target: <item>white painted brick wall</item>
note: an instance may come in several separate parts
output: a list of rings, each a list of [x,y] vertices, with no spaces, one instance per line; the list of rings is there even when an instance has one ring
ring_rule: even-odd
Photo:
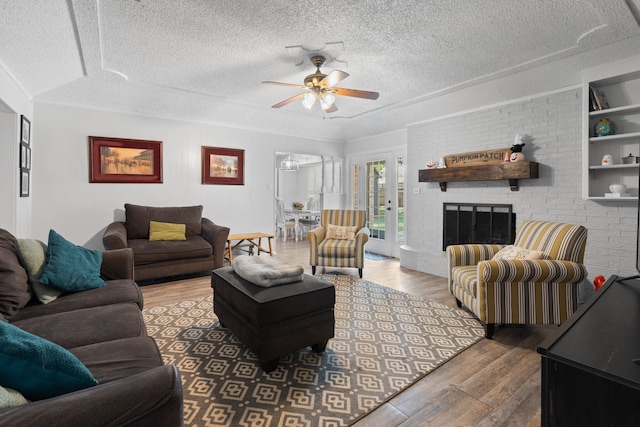
[[[412,172],[407,175],[406,244],[412,250],[400,259],[403,266],[441,276],[447,277],[446,258],[442,248],[442,206],[443,202],[505,203],[512,204],[517,217],[516,226],[528,218],[575,223],[585,226],[589,231],[585,260],[591,280],[597,274],[623,276],[635,274],[637,204],[630,202],[599,202],[583,200],[581,188],[581,149],[581,90],[573,89],[507,105],[498,106],[457,116],[414,125],[408,128],[407,170]],[[424,169],[426,161],[451,154],[497,148],[510,147],[517,133],[530,135],[533,139],[523,150],[527,160],[539,162],[539,179],[519,180],[520,190],[516,192],[510,191],[507,181],[467,182],[450,182],[446,192],[441,192],[437,183],[419,183],[417,170]],[[420,188],[420,194],[413,194],[412,188]]]

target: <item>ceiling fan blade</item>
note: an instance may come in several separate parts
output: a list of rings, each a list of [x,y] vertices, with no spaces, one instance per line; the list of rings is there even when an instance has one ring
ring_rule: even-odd
[[[333,70],[321,80],[318,84],[321,88],[329,88],[348,77],[350,77],[348,73],[338,70]]]
[[[265,84],[276,85],[281,86],[298,88],[302,89],[306,88],[306,86],[297,84],[284,83],[271,81],[264,81],[261,83]]]
[[[279,108],[297,100],[303,98],[306,93],[303,92],[282,101],[272,106],[272,108]]]
[[[332,92],[336,94],[336,95],[354,97],[374,100],[378,99],[380,93],[367,91],[350,89],[342,88],[332,88]]]
[[[337,105],[336,107],[335,103],[332,103],[330,107],[329,108],[325,110],[325,112],[330,113],[334,112],[338,110]]]

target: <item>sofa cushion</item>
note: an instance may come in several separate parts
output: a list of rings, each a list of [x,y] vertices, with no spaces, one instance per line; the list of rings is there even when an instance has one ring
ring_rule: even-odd
[[[13,324],[23,330],[53,342],[65,348],[72,348],[102,342],[131,337],[147,336],[146,329],[141,311],[137,305],[132,303],[123,303],[82,309],[15,321]]]
[[[135,239],[149,239],[149,231],[150,221],[166,222],[182,224],[186,224],[186,236],[193,236],[201,234],[201,226],[203,205],[184,207],[154,207],[134,205],[126,203],[125,209],[127,236],[128,240]]]
[[[77,357],[60,346],[32,334],[26,332],[10,324],[0,323],[0,383],[21,393],[29,400],[41,400],[97,385],[97,381]]]
[[[29,403],[27,399],[23,395],[17,391],[9,388],[5,388],[0,386],[0,409],[2,409],[20,406]]]
[[[338,259],[339,258],[355,258],[356,248],[355,240],[335,239],[324,239],[318,246],[318,256]]]
[[[165,241],[186,240],[186,224],[165,223],[165,222],[150,221],[149,241]]]
[[[183,259],[187,259],[209,257],[213,256],[213,247],[205,240],[200,236],[190,236],[184,241],[155,241],[151,242],[146,239],[137,239],[129,241],[129,247],[134,251],[134,261],[135,265],[141,265],[155,263],[165,261],[173,261]]]
[[[51,303],[44,305],[33,301],[15,314],[12,318],[12,323],[20,320],[81,309],[123,303],[134,303],[138,305],[139,309],[143,309],[143,296],[138,286],[132,280],[124,279],[119,280],[106,281],[106,286],[81,292],[64,294]]]
[[[492,258],[492,260],[538,260],[543,258],[543,253],[540,251],[520,247],[512,245],[508,245],[495,254]]]
[[[20,309],[26,305],[31,298],[28,287],[27,273],[20,263],[15,248],[16,238],[6,230],[0,229],[0,314],[9,319]]]
[[[152,337],[136,337],[134,338],[126,338],[73,348],[68,350],[73,354],[87,367],[98,381],[102,384],[131,376],[163,365],[162,357]]]
[[[46,265],[47,245],[40,241],[35,239],[17,239],[16,246],[18,256],[27,273],[29,285],[37,298],[41,303],[46,304],[55,300],[59,296],[63,292],[40,283],[40,279],[45,265]]]
[[[101,287],[106,284],[100,276],[100,270],[102,262],[102,255],[100,251],[87,249],[69,242],[53,230],[50,230],[48,244],[46,263],[40,279],[40,283],[65,292],[76,292]]]
[[[331,224],[327,224],[327,232],[326,239],[351,240],[355,240],[355,234],[357,230],[357,226],[342,226]]]

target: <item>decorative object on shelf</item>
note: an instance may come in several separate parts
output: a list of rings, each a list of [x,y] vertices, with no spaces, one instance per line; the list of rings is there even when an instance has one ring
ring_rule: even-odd
[[[602,158],[601,163],[602,166],[609,166],[613,164],[613,160],[612,155],[608,154],[604,154]]]
[[[590,85],[589,87],[590,103],[590,111],[596,111],[610,108],[608,102],[603,92],[597,89]]]
[[[610,193],[605,193],[605,197],[613,198],[624,197],[629,197],[629,193],[626,192],[627,188],[626,184],[614,183],[609,186]]]
[[[447,167],[445,162],[445,158],[443,157],[441,157],[438,162],[437,167],[438,168],[445,168]]]
[[[432,160],[430,160],[426,162],[426,168],[429,169],[435,169],[436,167],[436,163]]]
[[[472,152],[454,154],[445,156],[445,167],[452,168],[465,167],[501,163],[505,156],[509,156],[510,154],[509,148],[503,148],[501,149],[495,149]]]
[[[626,191],[627,187],[625,184],[614,183],[609,186],[610,191],[615,194],[622,194]]]
[[[298,201],[294,201],[292,204],[292,208],[298,210],[302,210],[304,207],[303,203],[302,203]]]
[[[607,118],[602,118],[596,125],[594,129],[596,136],[600,137],[604,136],[615,135],[616,131],[616,127],[614,122]]]
[[[520,162],[525,160],[524,153],[523,155],[522,150],[525,145],[523,141],[524,137],[519,134],[516,134],[514,143],[511,147],[511,154],[509,158],[510,162]]]
[[[637,164],[639,159],[638,156],[633,156],[630,152],[629,156],[623,157],[622,159],[622,163],[625,164]]]

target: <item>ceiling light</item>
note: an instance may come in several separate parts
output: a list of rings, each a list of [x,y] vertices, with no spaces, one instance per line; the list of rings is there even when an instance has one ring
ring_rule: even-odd
[[[281,161],[280,169],[284,171],[297,171],[299,167],[299,163],[291,158],[291,157],[290,153],[287,158]]]
[[[314,104],[316,100],[316,95],[312,92],[308,92],[310,93],[306,93],[302,102],[303,106],[308,109],[311,109]]]
[[[319,98],[322,109],[325,110],[329,109],[334,102],[335,101],[335,97],[333,94],[329,93],[324,93]]]

